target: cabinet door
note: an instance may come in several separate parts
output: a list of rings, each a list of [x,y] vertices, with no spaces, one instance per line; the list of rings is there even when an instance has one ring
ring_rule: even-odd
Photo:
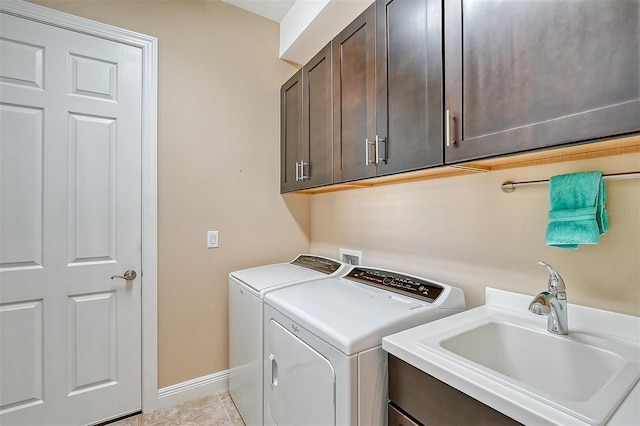
[[[376,108],[377,134],[386,139],[386,144],[380,144],[380,152],[377,173],[382,175],[443,164],[442,122],[443,102],[442,94],[443,56],[442,39],[442,2],[438,0],[377,0],[377,87]]]
[[[303,68],[303,155],[300,159],[304,162],[301,172],[305,188],[314,187],[331,183],[333,179],[333,160],[332,93],[332,69],[331,42],[325,47]]]
[[[334,182],[342,182],[375,176],[376,172],[376,164],[371,162],[367,165],[366,158],[372,160],[373,150],[366,144],[366,140],[375,141],[375,2],[333,40],[334,112]]]
[[[389,398],[393,405],[400,408],[420,424],[431,425],[475,425],[480,426],[519,425],[516,421],[441,381],[433,377],[400,359],[390,354],[388,359],[389,373]],[[389,415],[389,426],[393,425],[398,418],[390,410]],[[398,423],[410,425],[412,423]]]
[[[612,136],[640,130],[640,66],[638,42],[639,38],[640,2],[636,0],[597,1],[591,0],[549,1],[474,0],[445,1],[445,109],[456,118],[445,120],[450,127],[450,140],[445,150],[445,158],[448,163]]]
[[[302,159],[302,139],[303,129],[302,96],[303,92],[302,87],[302,70],[300,70],[281,87],[281,193],[302,188],[302,182],[299,177],[299,163]]]

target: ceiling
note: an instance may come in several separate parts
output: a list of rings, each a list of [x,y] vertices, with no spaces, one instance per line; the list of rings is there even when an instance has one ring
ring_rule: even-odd
[[[368,7],[376,0],[204,0],[208,1],[222,1],[263,17],[279,24],[279,58],[297,64],[306,64],[314,54],[320,50]]]
[[[223,1],[259,15],[279,23],[292,7],[296,0],[221,0]]]

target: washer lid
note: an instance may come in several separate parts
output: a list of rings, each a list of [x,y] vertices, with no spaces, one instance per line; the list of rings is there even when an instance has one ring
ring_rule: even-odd
[[[464,298],[458,309],[443,309],[442,305],[451,293],[451,287],[445,285],[441,295],[432,303],[342,278],[328,278],[320,281],[312,281],[268,293],[265,297],[265,301],[295,322],[329,343],[347,355],[351,355],[381,345],[382,337],[458,312],[464,308]]]
[[[343,264],[334,260],[316,256],[304,255],[300,255],[290,263],[282,263],[266,265],[231,272],[230,276],[243,283],[252,289],[259,293],[280,285],[323,278],[335,273],[340,269]]]

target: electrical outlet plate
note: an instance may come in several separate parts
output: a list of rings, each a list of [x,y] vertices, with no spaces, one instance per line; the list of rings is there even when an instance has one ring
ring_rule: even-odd
[[[345,263],[352,265],[362,265],[362,252],[357,250],[347,249],[340,248],[340,260]]]

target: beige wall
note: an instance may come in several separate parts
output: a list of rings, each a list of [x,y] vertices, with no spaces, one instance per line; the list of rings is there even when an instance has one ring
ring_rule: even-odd
[[[297,69],[278,59],[278,27],[276,23],[218,1],[57,1],[35,0],[38,4],[159,38],[158,206],[159,226],[158,308],[159,344],[159,386],[163,387],[228,369],[227,274],[235,269],[287,260],[309,249],[309,203],[306,197],[281,197],[279,193],[279,87]],[[206,230],[220,230],[220,248],[206,250]]]
[[[547,271],[536,263],[540,258],[555,266],[566,282],[569,302],[640,316],[640,180],[608,181],[608,207],[610,214],[610,231],[602,237],[599,245],[581,247],[577,250],[565,250],[545,246],[548,207],[548,185],[518,188],[511,194],[502,193],[500,186],[504,181],[520,181],[546,179],[552,175],[587,170],[600,170],[611,173],[640,170],[640,153],[621,156],[523,168],[413,183],[314,195],[311,202],[312,252],[329,256],[338,256],[340,247],[362,250],[364,264],[380,266],[425,276],[458,286],[465,291],[469,308],[484,304],[484,287],[489,286],[533,295],[547,288]]]

